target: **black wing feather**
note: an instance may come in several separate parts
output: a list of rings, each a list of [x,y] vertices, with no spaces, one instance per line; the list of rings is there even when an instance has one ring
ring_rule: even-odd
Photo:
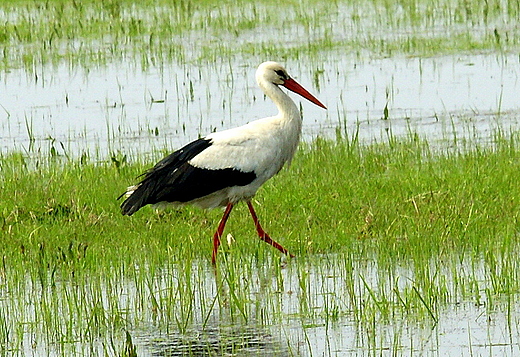
[[[151,169],[144,173],[144,177],[136,189],[121,205],[122,214],[131,215],[145,205],[161,202],[187,202],[200,198],[227,187],[236,186],[244,186],[252,182],[256,177],[255,172],[245,172],[232,168],[228,168],[216,170],[197,168],[187,162],[212,145],[210,139],[198,139],[171,154],[160,161]]]

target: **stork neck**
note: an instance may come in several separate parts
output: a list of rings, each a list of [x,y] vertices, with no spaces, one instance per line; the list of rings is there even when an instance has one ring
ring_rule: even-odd
[[[279,111],[279,116],[286,120],[297,120],[301,121],[301,116],[299,111],[295,103],[279,86],[269,82],[264,82],[259,84],[260,85],[265,94],[274,102]]]

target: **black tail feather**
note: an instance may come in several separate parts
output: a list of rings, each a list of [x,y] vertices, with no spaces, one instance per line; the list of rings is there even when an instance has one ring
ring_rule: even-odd
[[[157,198],[157,188],[160,187],[160,183],[164,181],[181,166],[211,145],[211,140],[202,138],[194,141],[164,158],[160,161],[151,169],[140,176],[144,176],[141,182],[135,190],[125,200],[121,205],[121,211],[123,215],[132,215],[142,207],[150,203],[157,203],[160,199]],[[129,193],[127,191],[119,196],[118,200]]]
[[[140,192],[133,192],[130,196],[126,198],[124,202],[121,205],[121,214],[130,216],[136,212],[142,207],[147,204],[143,202],[143,197],[138,193]],[[117,198],[119,199],[124,196],[126,192]]]

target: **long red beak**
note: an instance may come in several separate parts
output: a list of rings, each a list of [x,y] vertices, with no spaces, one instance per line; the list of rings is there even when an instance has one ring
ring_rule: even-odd
[[[292,78],[288,78],[290,79],[285,80],[283,86],[289,90],[294,92],[300,95],[318,106],[327,109],[321,102],[304,88]]]

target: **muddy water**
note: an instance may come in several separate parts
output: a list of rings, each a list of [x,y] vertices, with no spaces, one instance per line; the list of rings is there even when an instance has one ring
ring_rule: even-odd
[[[256,87],[254,74],[257,63],[241,64],[217,64],[204,67],[175,65],[143,72],[133,66],[121,64],[98,69],[45,68],[30,74],[20,70],[1,74],[0,93],[0,147],[2,151],[48,151],[52,146],[58,154],[79,155],[85,152],[104,157],[113,152],[145,153],[157,148],[173,148],[209,132],[239,125],[251,120],[275,113],[273,106]],[[513,55],[484,54],[472,56],[452,56],[433,58],[398,58],[361,61],[339,55],[318,65],[292,62],[285,63],[291,74],[319,97],[330,109],[326,112],[308,103],[304,103],[304,139],[311,140],[318,135],[333,137],[337,128],[349,135],[357,132],[361,140],[383,140],[388,134],[405,135],[412,132],[433,140],[468,138],[486,141],[497,128],[506,130],[517,128],[520,108],[520,75],[519,56]]]

